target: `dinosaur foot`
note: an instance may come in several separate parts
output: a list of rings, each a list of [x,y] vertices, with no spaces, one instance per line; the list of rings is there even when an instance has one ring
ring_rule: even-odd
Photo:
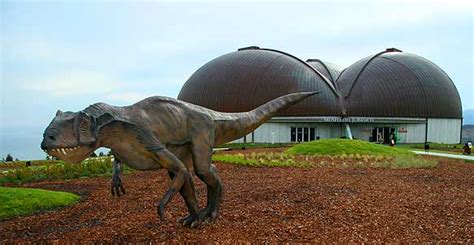
[[[199,212],[199,217],[206,223],[211,223],[215,221],[219,215],[218,211],[219,210],[206,207],[206,208],[200,211]]]
[[[189,214],[189,215],[178,220],[179,223],[182,223],[182,225],[187,227],[194,228],[198,227],[201,223],[201,220],[199,214],[195,213],[196,214]]]
[[[126,194],[125,189],[122,184],[117,185],[113,184],[112,184],[111,188],[111,192],[112,196],[114,196],[121,197],[119,196],[124,195]]]

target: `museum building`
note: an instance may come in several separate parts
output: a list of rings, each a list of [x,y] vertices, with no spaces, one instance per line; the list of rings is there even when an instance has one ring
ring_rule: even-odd
[[[262,142],[281,143],[310,141],[325,138],[355,138],[373,142],[386,143],[394,136],[398,143],[422,143],[426,142],[447,143],[459,143],[461,138],[462,116],[462,107],[458,92],[453,82],[443,70],[427,59],[392,48],[362,59],[344,69],[337,65],[317,59],[309,59],[305,61],[282,51],[251,46],[216,58],[199,68],[186,82],[178,95],[178,99],[219,111],[226,112],[242,112],[249,111],[274,98],[290,93],[306,91],[318,91],[322,92],[280,112],[268,122],[236,142]]]

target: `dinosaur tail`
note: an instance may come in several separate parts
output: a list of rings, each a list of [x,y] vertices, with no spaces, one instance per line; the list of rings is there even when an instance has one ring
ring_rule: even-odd
[[[278,112],[307,98],[321,92],[300,92],[298,93],[294,93],[282,96],[272,100],[264,104],[249,112],[237,113],[216,113],[214,118],[215,124],[215,146],[238,139],[250,133],[267,121]]]

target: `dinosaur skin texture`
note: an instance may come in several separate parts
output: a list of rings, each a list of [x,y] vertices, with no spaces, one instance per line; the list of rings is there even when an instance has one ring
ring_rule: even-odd
[[[186,226],[197,227],[204,219],[213,221],[217,218],[223,189],[216,167],[211,163],[212,147],[243,137],[268,120],[279,111],[319,92],[302,92],[281,96],[249,112],[235,113],[222,113],[171,98],[157,96],[147,98],[130,106],[118,107],[102,103],[96,103],[79,112],[65,112],[59,111],[44,132],[41,148],[50,155],[65,161],[78,163],[90,156],[93,151],[100,147],[111,148],[115,157],[111,192],[120,195],[120,190],[125,193],[119,175],[119,162],[123,163],[136,170],[153,170],[163,168],[167,170],[172,180],[168,189],[157,208],[158,215],[164,220],[166,205],[178,191],[183,196],[190,215],[179,220]],[[207,185],[207,206],[199,211],[192,175],[192,170]]]

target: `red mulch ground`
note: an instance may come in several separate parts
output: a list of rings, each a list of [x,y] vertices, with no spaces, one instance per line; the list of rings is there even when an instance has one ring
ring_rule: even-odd
[[[47,181],[27,185],[31,187],[74,192],[82,196],[83,200],[77,205],[57,210],[0,222],[0,242],[38,242],[42,241],[59,242],[149,242],[154,241],[177,242],[280,242],[284,241],[303,242],[334,242],[338,243],[357,242],[457,242],[474,243],[474,164],[440,158],[440,165],[433,169],[413,169],[405,170],[362,168],[315,168],[309,169],[287,168],[253,168],[218,164],[225,190],[220,219],[214,224],[204,224],[198,229],[184,228],[174,220],[187,214],[182,198],[178,196],[168,205],[168,221],[161,221],[157,218],[155,204],[162,196],[167,188],[168,177],[165,171],[137,172],[123,176],[128,193],[121,198],[112,197],[109,191],[110,180],[106,178],[79,179],[68,181]],[[205,187],[196,179],[198,195],[203,207],[205,198]]]

